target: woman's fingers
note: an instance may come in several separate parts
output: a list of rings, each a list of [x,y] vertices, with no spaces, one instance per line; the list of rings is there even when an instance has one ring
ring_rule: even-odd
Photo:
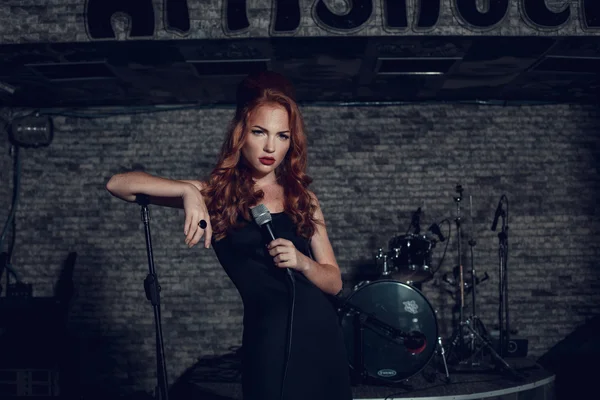
[[[184,235],[186,236],[185,241],[186,244],[189,244],[189,242],[193,236],[194,232],[193,227],[193,216],[186,213],[186,216],[184,224]]]
[[[273,258],[274,263],[278,267],[292,268],[296,268],[298,263],[297,262],[296,249],[292,242],[288,241],[284,239],[278,239],[275,241],[273,241],[268,245],[269,253]]]
[[[186,217],[186,228],[185,235],[186,233],[185,244],[189,246],[198,228],[194,223],[195,218],[191,216],[189,218],[189,223]]]
[[[289,258],[282,254],[281,254],[274,258],[274,262],[279,263],[283,263],[291,261]]]
[[[207,222],[207,227],[205,228],[205,232],[204,247],[208,249],[209,248],[210,248],[212,236],[212,227],[210,221],[211,220],[206,220]]]
[[[292,242],[288,240],[280,238],[279,238],[270,242],[267,246],[267,248],[272,256],[276,256],[276,253],[271,253],[274,251],[282,250],[286,248],[295,248]]]
[[[268,251],[269,253],[272,257],[276,257],[281,254],[285,252],[286,252],[287,247],[281,245],[279,246],[269,247]]]
[[[188,245],[190,248],[197,244],[201,239],[205,232],[199,225],[199,222],[196,223],[196,228],[193,236]]]
[[[209,220],[207,216],[203,218],[199,216],[186,216],[185,229],[184,233],[186,234],[185,242],[190,248],[199,243],[203,236],[205,236],[205,247],[209,246],[212,235],[212,231]],[[205,221],[207,225],[203,230],[200,226],[201,219]]]

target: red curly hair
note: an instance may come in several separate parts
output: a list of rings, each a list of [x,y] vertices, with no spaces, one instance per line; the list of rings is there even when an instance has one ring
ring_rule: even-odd
[[[237,107],[235,115],[229,126],[216,166],[211,173],[206,186],[202,192],[207,201],[207,207],[211,216],[211,222],[215,241],[225,237],[230,229],[238,228],[251,221],[250,208],[258,204],[264,196],[263,190],[255,190],[250,168],[241,159],[241,150],[245,142],[248,131],[247,122],[254,111],[263,105],[277,105],[283,107],[288,113],[290,132],[290,147],[283,161],[276,171],[277,180],[284,190],[284,209],[296,225],[298,234],[309,239],[314,234],[317,222],[314,217],[317,206],[308,188],[312,180],[306,173],[307,155],[303,119],[294,98],[293,87],[289,81],[277,73],[267,71],[249,76],[239,84],[237,94]]]

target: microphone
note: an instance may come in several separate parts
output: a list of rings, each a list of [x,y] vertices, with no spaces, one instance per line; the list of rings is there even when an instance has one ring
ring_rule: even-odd
[[[497,206],[497,210],[496,208],[494,219],[491,228],[492,231],[496,231],[496,229],[499,217],[501,216],[503,212],[502,207],[502,197],[501,197]]]
[[[250,209],[252,216],[259,227],[265,230],[271,240],[277,239],[274,233],[274,229],[272,223],[272,217],[270,212],[264,204],[260,204]],[[291,279],[294,280],[294,277],[290,268],[286,268],[288,274]]]
[[[275,240],[276,239],[273,228],[272,223],[272,217],[270,212],[264,204],[260,204],[250,209],[253,217],[258,226],[265,229],[271,240]]]
[[[340,311],[348,310],[351,313],[346,315],[353,315],[358,316],[359,323],[367,326],[367,325],[382,331],[382,333],[394,339],[400,338],[406,350],[413,354],[420,354],[427,346],[427,340],[425,334],[419,331],[411,331],[407,333],[390,325],[378,318],[372,313],[366,312],[359,307],[346,300],[339,310]]]
[[[440,242],[444,242],[445,240],[445,238],[441,231],[439,226],[437,223],[433,223],[429,228],[428,230],[434,234],[439,237]]]

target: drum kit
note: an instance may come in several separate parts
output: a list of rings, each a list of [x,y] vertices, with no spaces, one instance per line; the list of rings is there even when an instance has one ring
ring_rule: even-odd
[[[512,369],[493,348],[482,323],[475,315],[475,286],[482,282],[475,276],[472,253],[475,242],[471,237],[471,281],[470,286],[464,279],[460,243],[462,186],[456,185],[458,196],[454,197],[457,207],[455,220],[458,240],[458,255],[459,271],[458,276],[460,317],[453,335],[444,345],[438,331],[437,312],[420,289],[422,284],[431,280],[442,264],[448,245],[436,269],[432,265],[432,253],[438,240],[442,242],[446,240],[437,223],[432,224],[425,234],[421,233],[420,225],[421,207],[413,213],[411,224],[412,232],[396,236],[389,240],[387,252],[380,247],[374,257],[378,272],[377,279],[358,282],[338,309],[354,383],[368,383],[392,385],[402,384],[428,366],[437,354],[440,362],[436,363],[436,370],[442,366],[446,381],[450,381],[447,354],[455,353],[461,362],[468,360],[475,366],[474,355],[481,355],[484,348],[489,350],[488,354],[496,361],[496,365],[516,376],[517,372]],[[463,316],[465,288],[469,288],[472,295],[473,314],[466,321]],[[467,338],[471,341],[470,345],[463,343]],[[444,281],[451,283],[445,276]],[[451,225],[449,219],[444,221]]]

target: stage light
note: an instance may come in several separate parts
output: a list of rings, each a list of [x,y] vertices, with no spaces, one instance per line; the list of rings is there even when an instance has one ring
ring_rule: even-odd
[[[10,138],[13,144],[23,147],[42,147],[47,146],[51,143],[53,136],[53,129],[51,117],[35,113],[37,114],[28,115],[21,117],[17,117],[12,120],[10,132]]]
[[[17,89],[17,88],[5,82],[0,81],[0,90],[4,91],[10,94],[11,95],[13,95]]]

